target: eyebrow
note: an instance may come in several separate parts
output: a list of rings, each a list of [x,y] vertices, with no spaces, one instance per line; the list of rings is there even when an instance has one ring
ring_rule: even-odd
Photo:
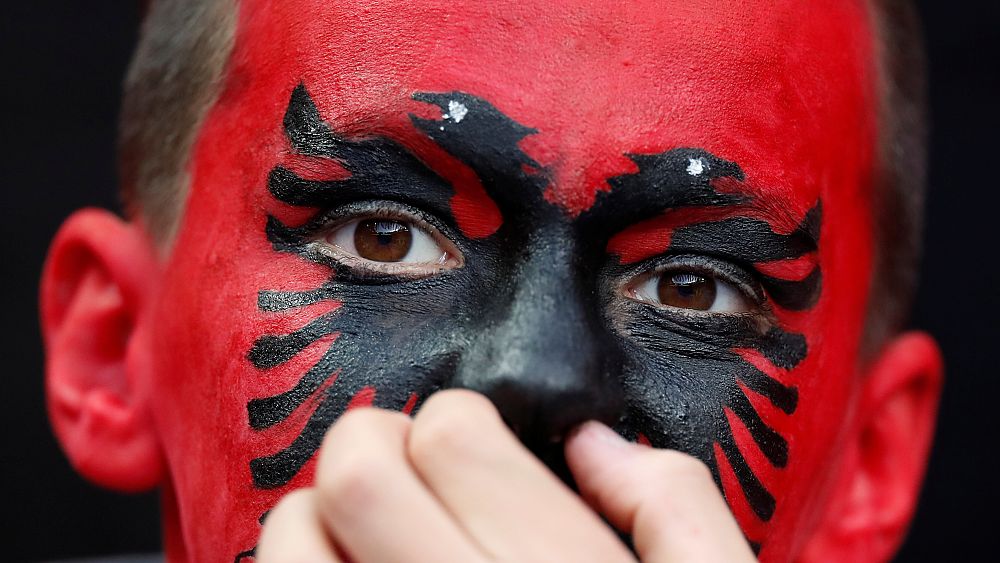
[[[438,92],[417,92],[412,95],[414,100],[438,107],[442,111],[440,119],[429,119],[410,114],[412,124],[443,150],[470,168],[478,177],[488,196],[500,207],[510,213],[554,207],[543,195],[551,180],[548,169],[536,161],[519,146],[521,140],[539,132],[516,121],[483,98],[462,91]]]
[[[669,249],[673,252],[698,251],[710,250],[715,253],[730,256],[749,263],[763,263],[800,257],[818,249],[819,226],[822,213],[821,205],[817,204],[806,215],[798,227],[788,234],[776,233],[770,223],[764,220],[749,217],[739,216],[716,221],[698,223],[678,228],[672,235]]]
[[[818,206],[800,223],[787,212],[787,203],[762,201],[763,196],[738,192],[746,176],[739,165],[699,148],[679,148],[655,154],[627,154],[639,171],[608,178],[610,190],[597,192],[593,205],[574,220],[578,229],[590,237],[608,238],[647,219],[687,208],[751,208],[769,218],[765,221],[741,216],[678,227],[670,250],[713,250],[755,263],[799,256],[818,248]],[[317,106],[301,82],[293,91],[282,125],[292,148],[301,156],[333,159],[350,174],[346,178],[330,180],[305,179],[287,166],[275,166],[268,178],[269,191],[278,200],[291,205],[327,208],[374,197],[396,200],[426,209],[456,226],[450,203],[455,188],[400,144],[384,137],[347,139],[335,133],[320,115]],[[518,141],[538,131],[521,125],[484,100],[462,92],[413,94],[413,99],[451,111],[456,104],[468,113],[464,121],[444,113],[442,120],[427,120],[411,114],[413,124],[450,154],[472,167],[492,199],[506,207],[534,204],[552,205],[541,196],[548,182],[547,171],[519,148]],[[791,235],[778,235],[770,225],[785,226]],[[734,189],[717,190],[723,182]],[[483,143],[492,150],[481,151]]]
[[[716,190],[715,182],[726,178],[741,183],[745,175],[738,165],[698,148],[679,148],[656,154],[626,154],[639,167],[637,172],[612,177],[607,180],[610,190],[597,192],[594,204],[580,215],[578,222],[586,230],[612,234],[637,223],[660,215],[666,211],[689,207],[726,207],[749,203],[750,197],[739,193],[723,193]]]
[[[775,201],[766,194],[748,194],[743,186],[745,175],[739,165],[698,148],[680,148],[652,155],[627,155],[639,167],[637,172],[612,177],[607,181],[612,189],[597,194],[594,205],[580,216],[579,225],[583,232],[602,237],[619,236],[621,241],[651,236],[651,232],[640,227],[644,224],[664,232],[669,244],[658,252],[707,252],[726,256],[748,263],[762,263],[801,257],[818,249],[822,209],[818,202],[802,219],[794,217],[787,202]]]
[[[455,223],[448,203],[454,194],[452,186],[401,145],[386,138],[374,137],[351,140],[337,135],[321,117],[314,101],[301,83],[293,91],[283,122],[286,135],[293,149],[302,156],[333,159],[351,175],[341,179],[325,180],[305,179],[289,167],[278,165],[269,174],[268,189],[275,198],[289,205],[328,208],[358,200],[376,197],[395,200],[424,208]]]
[[[724,255],[748,264],[758,265],[807,257],[818,249],[822,214],[822,202],[818,201],[792,229],[775,229],[771,217],[761,217],[761,211],[742,206],[729,209],[705,207],[676,208],[667,210],[652,218],[634,223],[616,233],[608,240],[607,252],[618,255],[621,263],[630,264],[664,253],[682,253],[691,252]],[[805,263],[792,265],[784,261],[780,268],[765,268],[764,275],[776,275],[782,278],[795,279],[807,276],[814,258]]]
[[[789,202],[768,192],[752,193],[744,186],[745,174],[738,164],[698,148],[678,148],[655,154],[626,154],[636,165],[639,171],[612,177],[607,180],[610,190],[598,192],[592,207],[580,215],[580,228],[587,232],[609,237],[646,222],[670,215],[679,230],[696,222],[683,220],[689,211],[704,218],[703,223],[719,223],[719,240],[727,241],[726,232],[771,244],[776,241],[776,232],[794,233],[789,237],[779,237],[794,247],[788,250],[797,257],[803,247],[814,251],[818,246],[821,211],[818,205],[807,212],[805,218],[796,214]],[[723,245],[745,256],[753,256],[752,241],[734,239]],[[740,215],[759,219],[738,221],[734,217]],[[704,235],[712,228],[704,227]]]
[[[799,220],[781,211],[789,208],[787,202],[772,202],[740,192],[745,175],[739,165],[699,148],[679,148],[656,154],[625,154],[638,168],[637,172],[615,176],[606,180],[611,190],[599,191],[592,206],[571,220],[580,233],[591,239],[606,240],[626,228],[671,210],[716,208],[720,211],[741,206],[758,209],[753,215],[765,215],[783,231],[795,230]],[[523,151],[519,144],[524,138],[537,133],[536,129],[520,124],[486,100],[464,92],[454,91],[443,93],[415,92],[412,99],[437,106],[442,111],[440,119],[427,119],[411,114],[412,123],[446,152],[467,165],[476,173],[488,195],[508,212],[517,213],[526,209],[555,208],[559,205],[546,200],[543,194],[551,182],[551,172]]]

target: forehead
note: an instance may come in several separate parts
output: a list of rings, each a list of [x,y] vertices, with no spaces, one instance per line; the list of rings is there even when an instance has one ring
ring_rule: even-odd
[[[300,81],[308,86],[326,120],[345,133],[390,133],[404,141],[409,135],[407,113],[431,111],[412,100],[414,92],[464,91],[486,99],[516,120],[539,131],[523,141],[523,149],[553,172],[556,195],[576,211],[587,207],[606,178],[631,168],[624,154],[658,152],[682,146],[699,146],[741,164],[755,186],[801,201],[801,213],[820,195],[834,163],[857,159],[858,148],[871,149],[874,80],[871,31],[864,2],[778,0],[724,1],[637,1],[397,2],[294,0],[279,2],[244,0],[232,69],[243,92],[254,92],[255,106],[273,108],[276,126],[291,89]]]

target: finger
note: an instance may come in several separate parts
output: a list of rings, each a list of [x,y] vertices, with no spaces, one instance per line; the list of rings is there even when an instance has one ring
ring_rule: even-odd
[[[599,562],[633,561],[632,555],[605,523],[520,443],[506,427],[492,404],[483,396],[469,391],[452,390],[437,393],[426,402],[415,418],[408,442],[408,451],[414,467],[429,488],[492,559],[500,561],[550,561]]]
[[[319,511],[328,531],[342,550],[356,563],[383,562],[398,562],[483,561],[482,557],[470,539],[452,519],[411,468],[405,452],[405,441],[411,422],[406,415],[370,408],[348,411],[329,431],[321,448],[316,477]]]
[[[339,563],[340,559],[336,555],[331,540],[323,528],[317,509],[317,498],[314,489],[299,489],[285,496],[267,516],[255,554],[255,560],[259,563],[299,563],[307,561],[318,563]]]
[[[640,559],[647,563],[698,561],[749,562],[756,560],[706,466],[695,458],[676,451],[655,449],[629,443],[603,424],[588,421],[566,443],[567,462],[583,495],[621,531],[632,534]]]

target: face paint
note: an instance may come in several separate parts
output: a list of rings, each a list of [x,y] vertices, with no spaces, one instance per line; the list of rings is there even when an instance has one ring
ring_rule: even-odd
[[[690,453],[708,463],[748,538],[767,561],[793,554],[824,492],[822,477],[853,389],[854,358],[863,315],[870,242],[866,197],[873,155],[867,19],[862,8],[760,5],[743,11],[708,3],[682,28],[663,13],[649,21],[627,11],[610,15],[580,4],[570,17],[523,5],[501,7],[512,25],[500,30],[481,26],[499,16],[476,7],[442,25],[434,6],[423,6],[407,20],[381,5],[363,16],[317,2],[288,7],[246,1],[229,84],[202,132],[194,158],[192,197],[166,277],[157,326],[164,354],[156,361],[167,407],[158,413],[173,478],[167,497],[168,550],[207,560],[251,555],[259,520],[284,492],[311,482],[314,455],[327,428],[348,408],[370,404],[411,413],[438,388],[469,387],[489,395],[527,446],[565,477],[556,440],[585,418],[603,419],[628,438]],[[454,261],[420,266],[362,267],[330,243],[337,230],[367,217],[416,225],[449,244]],[[635,288],[677,274],[709,281],[748,306],[733,312],[679,310],[654,303]],[[775,41],[791,22],[842,20],[839,28],[797,23],[802,43]],[[512,46],[522,36],[537,37],[530,54]],[[831,57],[826,47],[847,39],[852,48]],[[715,63],[694,72],[688,61],[710,56]],[[727,35],[734,24],[753,33],[740,39]],[[479,45],[507,45],[498,56]],[[613,35],[624,22],[634,37]],[[592,37],[571,45],[555,38]],[[196,469],[189,459],[216,460]],[[745,111],[755,103],[765,118]]]
[[[325,431],[358,394],[370,389],[375,406],[403,411],[442,387],[471,387],[492,396],[525,443],[542,446],[564,436],[572,426],[590,418],[604,418],[633,439],[641,435],[658,447],[682,449],[715,466],[712,444],[720,445],[756,515],[766,522],[774,513],[774,498],[754,475],[735,443],[722,408],[738,416],[772,465],[783,468],[788,461],[788,442],[762,420],[736,382],[763,396],[789,415],[796,410],[798,393],[744,361],[733,348],[752,348],[780,368],[794,368],[807,353],[803,335],[757,326],[758,319],[689,319],[644,305],[620,303],[615,280],[630,279],[629,268],[608,264],[602,251],[609,231],[647,213],[687,206],[719,206],[743,204],[745,197],[717,193],[710,184],[718,177],[742,179],[740,167],[700,150],[681,149],[649,157],[634,157],[641,171],[610,180],[611,189],[575,221],[541,196],[548,182],[540,165],[518,148],[518,141],[534,131],[516,123],[483,100],[461,93],[414,96],[445,109],[461,107],[463,119],[414,120],[414,125],[473,169],[509,220],[491,237],[458,241],[469,265],[461,272],[431,280],[362,277],[316,248],[315,235],[332,222],[327,211],[294,229],[269,216],[267,234],[276,251],[292,252],[331,268],[331,280],[320,289],[289,294],[261,292],[261,308],[272,311],[338,297],[353,314],[329,313],[290,335],[260,337],[248,356],[257,368],[272,368],[285,362],[313,342],[338,330],[344,333],[290,391],[249,402],[250,425],[264,429],[287,418],[322,387],[323,395],[304,429],[285,450],[250,462],[255,484],[265,489],[285,485],[316,452]],[[351,176],[328,182],[304,180],[281,166],[271,172],[270,193],[286,204],[334,210],[334,216],[356,199],[386,198],[437,210],[445,219],[444,232],[460,232],[447,207],[448,185],[400,146],[384,140],[347,141],[328,129],[303,85],[294,91],[284,122],[291,146],[304,155],[336,159]],[[775,234],[766,222],[742,217],[687,226],[676,230],[667,251],[672,255],[716,253],[740,264],[796,259],[816,250],[820,216],[817,207],[798,230],[788,235]],[[544,286],[563,293],[577,280],[601,271],[597,285],[560,300],[546,313],[522,288]],[[803,281],[768,279],[779,291],[775,301],[782,306],[803,307],[802,295],[817,293],[818,274]],[[374,331],[385,312],[362,303],[385,303],[402,295],[415,320]],[[582,311],[598,311],[611,302],[628,317],[617,337]],[[687,422],[681,430],[664,419],[713,394],[713,412],[684,413]],[[540,378],[535,370],[552,362],[553,350],[569,350],[572,357],[606,357],[604,363],[574,364],[568,356]],[[513,261],[502,250],[550,237],[540,254]],[[663,402],[660,392],[675,379],[698,379],[701,389],[675,389],[676,406]],[[492,298],[527,306],[515,316],[516,305],[475,319]],[[397,350],[385,347],[401,334],[421,336]],[[535,342],[528,351],[509,344],[526,336]],[[426,367],[412,378],[399,378],[415,365]],[[442,307],[442,297],[466,307]],[[497,367],[520,363],[520,372]],[[706,435],[717,439],[691,447]],[[560,333],[560,339],[545,338],[544,333]],[[622,410],[621,395],[631,408]],[[719,382],[718,374],[733,373]]]
[[[681,149],[647,157],[633,157],[641,170],[611,179],[612,190],[576,219],[542,197],[548,182],[541,166],[518,148],[518,141],[535,131],[514,122],[485,101],[460,92],[447,95],[418,94],[414,98],[448,108],[462,107],[462,120],[412,118],[418,128],[474,170],[509,221],[488,238],[456,240],[468,264],[462,271],[423,280],[358,278],[352,270],[317,249],[316,234],[332,222],[329,210],[293,229],[271,215],[266,232],[276,251],[291,252],[331,268],[331,280],[317,290],[292,293],[261,292],[262,309],[277,310],[337,297],[344,306],[289,335],[260,337],[248,356],[258,369],[278,366],[321,337],[339,332],[341,336],[291,390],[248,404],[250,425],[261,430],[282,421],[323,388],[318,404],[301,433],[285,449],[249,463],[257,487],[284,486],[316,452],[325,431],[359,394],[368,391],[377,407],[408,411],[434,391],[446,387],[471,387],[491,396],[525,443],[538,447],[564,436],[572,426],[590,418],[602,418],[635,440],[640,436],[656,446],[683,449],[714,467],[713,444],[721,448],[755,514],[766,522],[773,515],[775,499],[758,480],[737,447],[723,408],[734,412],[773,467],[784,467],[788,460],[787,441],[764,422],[741,390],[739,383],[790,415],[797,406],[797,392],[744,361],[735,348],[752,348],[778,368],[794,368],[807,353],[804,337],[775,327],[761,328],[756,318],[696,319],[624,300],[617,288],[642,268],[623,267],[601,251],[616,228],[666,207],[739,205],[747,198],[715,192],[711,182],[718,178],[744,178],[739,167],[701,150]],[[270,193],[289,205],[333,210],[334,217],[357,199],[385,198],[438,212],[444,233],[461,232],[447,207],[448,186],[401,146],[383,139],[347,140],[329,130],[303,85],[295,89],[284,122],[291,146],[301,154],[340,162],[351,176],[333,181],[307,181],[280,166],[269,175]],[[816,207],[796,231],[788,235],[775,234],[766,222],[742,217],[688,225],[675,231],[667,251],[671,255],[718,254],[735,263],[757,263],[800,258],[816,250],[820,216]],[[819,289],[811,277],[801,281],[768,279],[780,288],[777,304],[803,307],[801,296]],[[392,324],[383,327],[384,305],[401,296],[410,315],[396,315]],[[555,304],[549,315],[537,300],[540,287]],[[503,249],[521,246],[527,249],[512,261]],[[573,291],[580,280],[596,276],[596,284]],[[679,415],[687,421],[680,429],[663,415]],[[513,342],[526,336],[536,343],[529,350]],[[619,334],[602,327],[618,315]],[[675,385],[674,380],[698,380],[698,388]],[[604,362],[576,363],[571,358],[604,358]],[[419,365],[425,368],[411,377],[400,377]],[[552,358],[562,349],[570,353],[556,362]],[[403,342],[399,349],[387,348],[385,342]],[[710,409],[685,406],[708,402]],[[661,391],[673,387],[666,402]],[[506,305],[490,308],[491,299]]]

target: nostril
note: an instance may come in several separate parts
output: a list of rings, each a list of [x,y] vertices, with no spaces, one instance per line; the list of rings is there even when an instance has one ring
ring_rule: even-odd
[[[565,484],[572,490],[578,492],[578,488],[566,461],[564,451],[565,440],[559,440],[559,441],[537,446],[533,448],[528,447],[536,457],[541,461]]]
[[[524,444],[534,451],[560,444],[574,427],[588,420],[599,420],[608,424],[616,423],[621,411],[620,394],[609,392],[604,388],[602,393],[596,385],[580,385],[566,386],[556,384],[551,380],[520,378],[516,379],[505,378],[491,380],[484,388],[478,390],[487,396],[493,402],[505,422]]]
[[[544,413],[540,412],[539,397],[537,397],[538,389],[534,389],[529,385],[510,379],[497,379],[488,382],[480,391],[488,397],[495,405],[506,424],[522,441],[541,442],[548,441],[540,437],[546,433],[540,431],[540,427],[543,423]]]

